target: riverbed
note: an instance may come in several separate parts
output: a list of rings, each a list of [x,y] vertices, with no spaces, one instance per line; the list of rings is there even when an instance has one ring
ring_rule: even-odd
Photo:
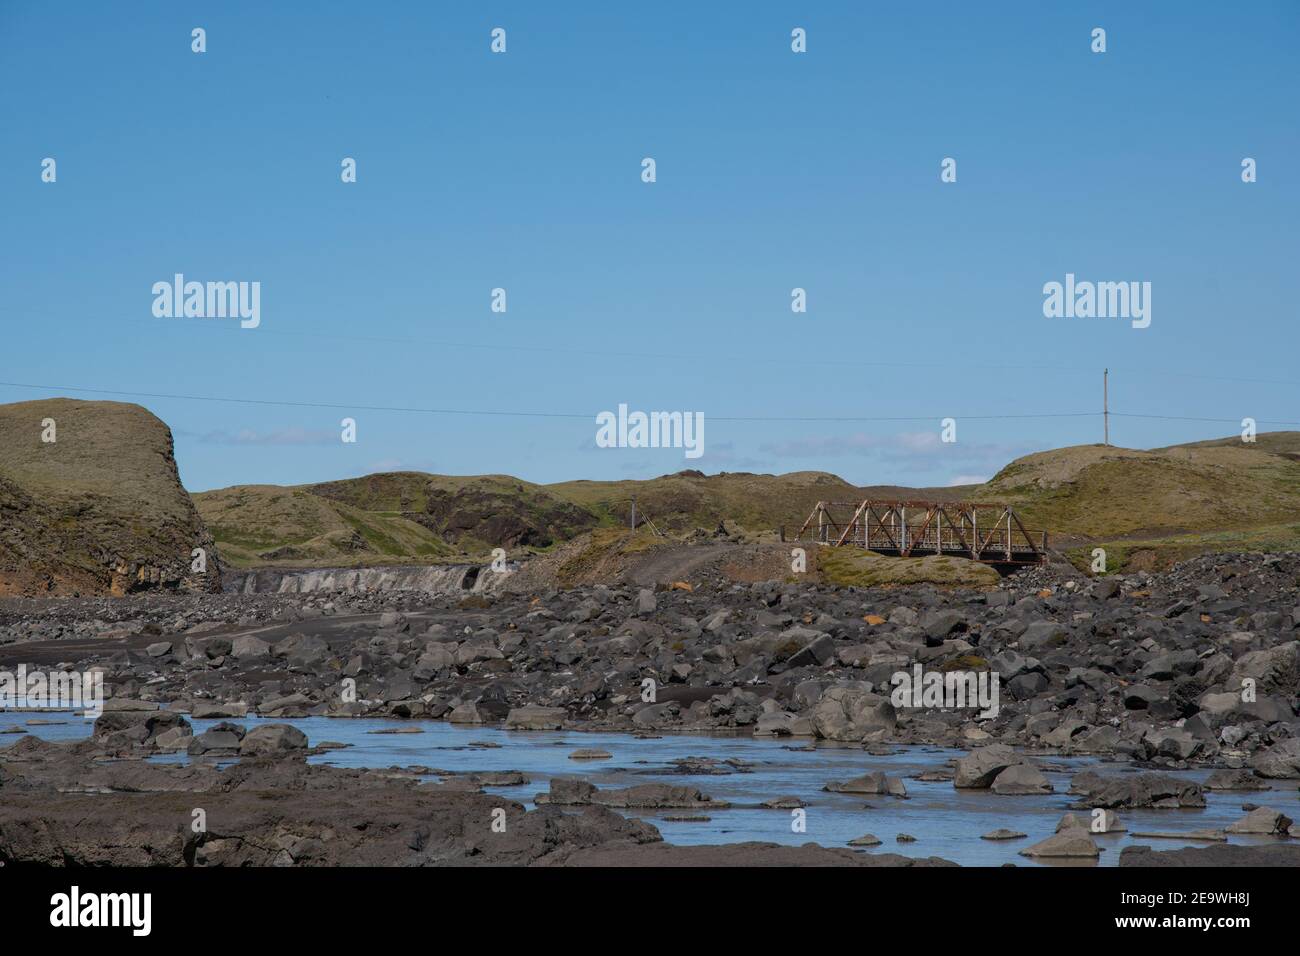
[[[1000,796],[987,791],[956,790],[950,781],[917,781],[917,774],[939,770],[965,751],[933,747],[891,745],[887,756],[868,754],[859,746],[791,738],[682,734],[649,738],[614,733],[509,731],[491,726],[466,727],[441,721],[310,718],[272,721],[251,717],[238,721],[249,729],[261,723],[290,723],[304,732],[313,747],[329,741],[351,746],[308,757],[309,761],[347,767],[423,767],[454,773],[520,771],[531,781],[523,786],[484,788],[533,808],[535,794],[547,792],[551,776],[582,777],[604,790],[652,782],[693,786],[731,808],[702,810],[620,811],[654,824],[669,843],[688,845],[762,841],[793,845],[811,842],[839,847],[870,832],[882,841],[869,852],[891,852],[914,857],[938,856],[965,865],[1117,865],[1121,848],[1136,843],[1167,849],[1208,844],[1192,840],[1133,838],[1131,832],[1219,830],[1243,816],[1243,803],[1271,806],[1289,814],[1297,808],[1295,784],[1249,793],[1207,792],[1205,809],[1119,811],[1127,832],[1093,835],[1102,851],[1100,861],[1034,862],[1018,852],[1051,835],[1076,799],[1066,793],[1072,773],[1088,768],[1107,775],[1128,772],[1128,764],[1088,758],[1034,757],[1057,792],[1038,796]],[[88,737],[92,722],[69,713],[0,712],[0,748],[21,736],[2,732],[17,727],[52,742]],[[822,789],[830,781],[851,779],[875,770],[904,780],[908,798],[830,793]],[[804,802],[802,832],[791,809],[762,809],[762,801],[794,796]],[[675,761],[709,758],[716,773],[679,773]],[[981,835],[1000,828],[1023,832],[1024,839],[985,841]],[[568,756],[577,749],[606,750],[610,759],[576,760]],[[1274,837],[1231,837],[1231,843],[1275,843]],[[192,720],[196,735],[220,721]],[[1187,778],[1203,783],[1209,770],[1184,771]],[[180,753],[149,759],[184,762],[192,758]],[[685,821],[665,819],[681,815],[708,819]],[[898,842],[899,833],[915,837],[915,842]]]

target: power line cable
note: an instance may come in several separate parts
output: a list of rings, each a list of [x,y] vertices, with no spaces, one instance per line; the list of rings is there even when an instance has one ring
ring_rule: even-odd
[[[474,416],[556,418],[594,420],[596,415],[580,413],[374,405],[360,403],[314,402],[106,389],[82,386],[8,382],[0,381],[0,387],[107,395],[126,397],[252,405],[331,409],[347,411],[369,411]],[[707,416],[710,421],[745,423],[851,423],[935,421],[948,417],[975,421],[1080,418],[1101,417],[1102,411],[1086,412],[1022,413],[975,415],[845,416]],[[1239,419],[1112,412],[1113,416],[1141,419],[1240,424]],[[1257,424],[1300,426],[1300,422],[1257,419]]]
[[[477,416],[562,418],[594,420],[595,414],[502,410],[433,408],[429,407],[373,405],[358,403],[333,403],[277,400],[104,389],[80,386],[8,382],[0,382],[0,386],[40,390],[110,395],[121,397],[147,398],[270,406],[317,408],[351,411],[372,411]],[[948,416],[941,415],[921,416],[710,416],[710,421],[751,422],[902,422],[938,420]],[[982,415],[965,415],[960,417],[971,420],[1090,417],[1098,412]]]

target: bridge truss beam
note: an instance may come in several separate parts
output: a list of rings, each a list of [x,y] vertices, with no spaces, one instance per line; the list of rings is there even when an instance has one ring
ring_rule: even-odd
[[[1011,505],[965,502],[894,501],[866,499],[858,503],[819,501],[796,535],[796,539],[840,546],[854,545],[885,555],[908,557],[932,555],[953,555],[1004,567],[1044,563],[1047,559],[1047,532],[1027,530]]]

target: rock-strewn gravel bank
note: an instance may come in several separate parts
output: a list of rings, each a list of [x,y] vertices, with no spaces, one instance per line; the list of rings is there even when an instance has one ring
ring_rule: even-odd
[[[1163,575],[1088,580],[1041,568],[985,593],[914,587],[885,590],[830,589],[772,582],[693,591],[597,587],[519,595],[422,598],[410,593],[158,597],[50,602],[0,601],[0,665],[101,666],[110,695],[200,715],[243,707],[269,717],[377,715],[636,731],[731,729],[766,735],[799,735],[854,742],[891,741],[962,745],[996,741],[1069,753],[1116,754],[1171,769],[1202,763],[1249,768],[1271,779],[1300,777],[1300,728],[1297,718],[1300,556],[1223,555],[1195,560]],[[892,677],[922,671],[987,672],[999,681],[997,716],[980,720],[976,708],[895,706]]]
[[[986,591],[946,591],[927,586],[858,590],[774,582],[681,588],[606,587],[434,597],[410,592],[179,596],[0,602],[0,667],[100,668],[110,699],[92,741],[71,747],[85,765],[73,775],[55,771],[71,759],[30,740],[5,754],[0,770],[11,859],[36,859],[88,841],[73,857],[93,859],[94,834],[76,834],[77,813],[93,806],[108,826],[140,829],[145,844],[172,825],[130,808],[188,788],[204,794],[239,842],[203,850],[238,861],[301,862],[277,828],[289,825],[293,840],[316,841],[301,861],[458,862],[499,854],[501,862],[562,862],[579,849],[595,862],[658,840],[653,828],[624,821],[608,807],[638,805],[632,797],[571,792],[527,815],[514,804],[530,848],[511,840],[480,847],[478,830],[446,830],[455,816],[480,814],[501,802],[470,785],[410,788],[410,774],[389,774],[288,766],[306,744],[292,727],[245,730],[238,722],[248,713],[281,720],[312,715],[444,719],[464,725],[497,722],[522,730],[715,731],[828,740],[874,748],[897,742],[959,746],[972,752],[952,770],[953,785],[1023,795],[1052,793],[1028,754],[1095,754],[1131,762],[1143,773],[1115,777],[1078,773],[1070,786],[1079,808],[1200,807],[1205,789],[1170,772],[1200,766],[1218,769],[1205,788],[1252,791],[1268,780],[1300,780],[1299,665],[1300,555],[1242,555],[1199,557],[1164,574],[1088,579],[1056,566],[1033,570]],[[921,672],[997,677],[995,707],[900,699],[892,694],[895,675]],[[101,758],[184,750],[196,755],[240,757],[249,769],[168,768]],[[281,794],[279,815],[258,816],[253,792]],[[182,715],[228,719],[195,738]],[[660,848],[654,860],[736,852]],[[197,861],[182,842],[163,851],[166,862]],[[365,819],[366,840],[338,836]],[[755,853],[782,860],[796,851],[774,848]],[[424,836],[412,836],[433,817],[445,818]],[[15,823],[43,821],[21,836]]]

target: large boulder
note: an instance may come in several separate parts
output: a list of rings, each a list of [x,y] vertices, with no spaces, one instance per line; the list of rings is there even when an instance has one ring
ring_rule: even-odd
[[[1239,820],[1225,827],[1226,833],[1239,834],[1272,835],[1288,837],[1293,820],[1281,812],[1265,807],[1258,807]]]
[[[589,805],[596,790],[595,785],[581,778],[551,777],[548,793],[535,795],[535,801],[538,805],[549,804],[561,806]]]
[[[257,713],[262,716],[279,717],[297,717],[306,716],[307,710],[316,705],[316,701],[301,692],[295,692],[286,696],[269,699],[258,704],[256,708]]]
[[[508,730],[558,730],[562,728],[568,712],[562,707],[549,707],[534,705],[525,706],[511,709],[507,716],[505,725]]]
[[[272,645],[270,652],[273,657],[300,662],[306,662],[325,659],[329,652],[328,644],[321,637],[296,633],[289,635]]]
[[[1289,738],[1255,755],[1251,763],[1256,773],[1262,777],[1273,779],[1300,779],[1300,738]]]
[[[1033,858],[1084,858],[1097,859],[1101,851],[1086,831],[1075,828],[1069,828],[1021,851],[1020,855]]]
[[[847,781],[830,781],[822,788],[828,792],[906,797],[908,792],[902,779],[891,778],[881,771],[874,771]]]
[[[926,646],[935,647],[941,646],[948,637],[954,633],[965,631],[967,627],[966,621],[960,612],[950,610],[928,613],[921,621],[920,625],[925,635]]]
[[[267,642],[253,635],[241,635],[234,638],[230,643],[230,654],[238,659],[253,659],[269,657],[271,645]]]
[[[804,647],[790,656],[786,663],[791,667],[821,666],[835,656],[835,647],[833,638],[829,635],[822,633],[808,642]]]
[[[977,749],[965,757],[958,760],[954,787],[960,789],[987,789],[1002,772],[1009,767],[1024,763],[1024,759],[1009,747],[999,744],[994,744]]]
[[[159,736],[170,730],[191,727],[183,715],[170,711],[144,711],[121,710],[105,712],[96,720],[92,728],[92,738],[110,748],[152,747]]]
[[[481,724],[485,722],[476,702],[467,702],[459,705],[452,710],[447,718],[450,723],[457,724]]]
[[[649,615],[654,613],[657,608],[657,600],[653,589],[643,588],[638,593],[636,609],[637,613],[643,615]]]
[[[229,718],[241,719],[247,716],[249,709],[248,704],[242,701],[225,702],[209,701],[202,701],[192,704],[190,717],[194,719]]]
[[[1057,834],[1070,830],[1081,830],[1088,833],[1103,833],[1126,832],[1127,828],[1112,810],[1098,808],[1093,814],[1087,817],[1080,814],[1070,813],[1065,814],[1059,822],[1056,828]]]
[[[189,656],[194,659],[203,659],[216,660],[232,654],[232,642],[229,638],[193,636],[185,639],[184,645]]]
[[[500,660],[504,658],[503,653],[491,641],[485,640],[467,641],[456,649],[456,664],[463,667],[473,664],[491,660]]]
[[[1037,621],[1029,625],[1019,639],[1020,648],[1029,653],[1040,655],[1067,642],[1069,634],[1065,627],[1054,621]]]
[[[1202,749],[1203,743],[1186,730],[1176,728],[1153,729],[1144,736],[1143,741],[1150,753],[1179,760],[1189,759]]]
[[[1207,804],[1200,784],[1167,774],[1153,773],[1126,774],[1114,777],[1102,777],[1092,771],[1085,771],[1072,778],[1070,792],[1081,795],[1085,804],[1092,808],[1143,808],[1148,807],[1160,809],[1201,808]]]
[[[435,678],[440,672],[455,669],[457,662],[455,645],[443,643],[430,643],[418,659],[412,672],[412,676],[416,681],[426,682]]]
[[[1236,660],[1228,684],[1230,689],[1235,690],[1243,686],[1243,681],[1248,678],[1255,681],[1257,693],[1274,692],[1294,698],[1300,678],[1300,641],[1291,641],[1268,649],[1248,652]]]
[[[1001,795],[1025,795],[1048,794],[1053,793],[1053,788],[1049,780],[1037,769],[1027,764],[1017,764],[1006,768],[996,775],[991,785],[992,792]]]
[[[211,727],[206,731],[191,738],[186,750],[192,756],[220,756],[235,755],[240,752],[241,742],[246,734],[245,728],[241,725],[223,721]]]
[[[245,734],[241,741],[239,750],[241,755],[270,755],[277,756],[307,749],[308,743],[307,737],[303,732],[288,724],[273,723],[260,725]]]
[[[755,736],[786,736],[793,735],[801,724],[811,726],[809,722],[792,713],[784,711],[772,711],[761,715],[755,724],[753,732]]]
[[[638,709],[632,719],[635,724],[642,727],[653,727],[670,720],[679,709],[677,702],[669,702],[648,704]]]
[[[1214,791],[1248,791],[1269,790],[1269,785],[1249,771],[1241,769],[1223,769],[1212,772],[1203,785],[1204,789]]]
[[[896,712],[891,702],[860,687],[848,686],[835,686],[826,690],[809,714],[816,737],[829,740],[859,742],[870,736],[885,736],[893,732],[896,725]]]

